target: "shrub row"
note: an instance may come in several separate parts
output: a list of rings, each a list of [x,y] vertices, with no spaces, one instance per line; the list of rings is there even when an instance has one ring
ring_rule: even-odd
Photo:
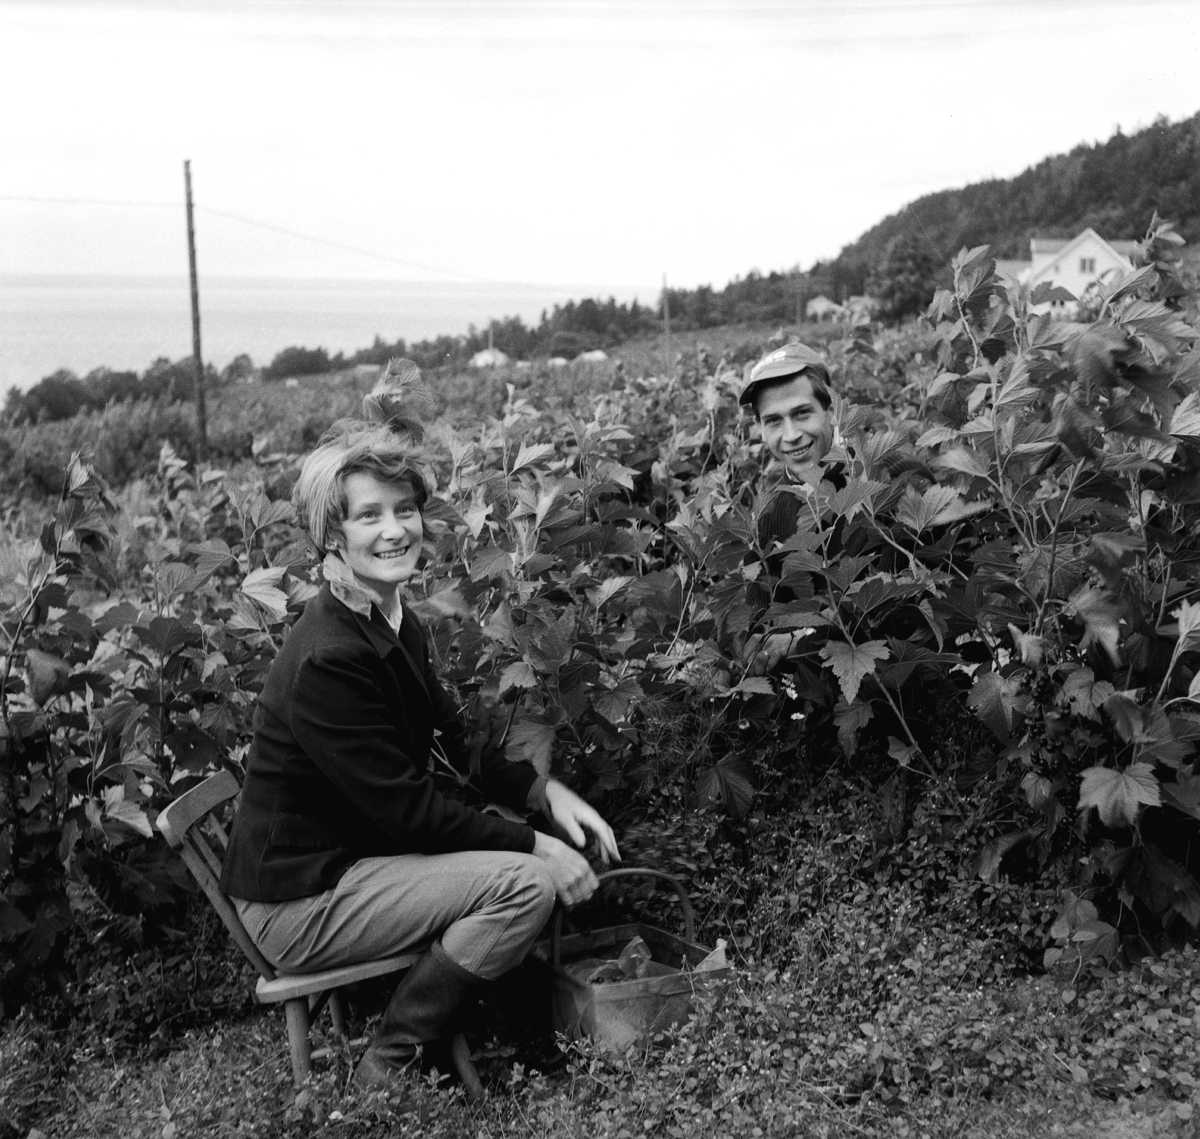
[[[625,820],[677,818],[683,835],[696,808],[721,808],[747,844],[781,767],[836,750],[873,779],[887,825],[880,842],[902,845],[923,791],[951,774],[1002,804],[980,835],[974,874],[991,889],[1009,876],[1082,867],[1053,924],[1050,963],[1096,964],[1129,952],[1134,941],[1188,937],[1200,921],[1193,857],[1200,779],[1194,772],[1200,640],[1200,529],[1194,489],[1200,457],[1200,385],[1192,327],[1182,318],[1172,230],[1155,225],[1133,272],[1107,286],[1096,320],[1071,327],[1036,308],[1059,297],[1006,291],[985,249],[965,251],[954,261],[954,287],[935,297],[922,332],[874,336],[864,327],[828,349],[844,395],[837,408],[844,481],[791,487],[801,504],[797,534],[779,551],[764,550],[756,520],[777,488],[761,479],[761,446],[735,408],[738,369],[699,353],[667,376],[634,379],[607,372],[591,390],[479,377],[461,402],[451,381],[438,394],[458,406],[430,431],[437,537],[413,596],[477,735],[502,740],[509,755],[578,782]],[[126,492],[123,512],[92,466],[70,459],[57,512],[19,546],[21,572],[0,616],[6,637],[0,695],[0,936],[15,943],[8,988],[23,970],[61,966],[66,931],[79,922],[137,940],[177,893],[176,873],[151,826],[160,806],[209,770],[243,762],[257,688],[292,618],[317,587],[317,571],[285,500],[296,459],[330,417],[329,390],[296,388],[285,434],[256,436],[248,403],[221,412],[253,438],[240,466],[195,468],[167,438],[152,474]],[[104,412],[126,443],[100,455],[116,469],[185,421],[182,409]],[[748,630],[798,631],[801,652],[778,678],[746,676],[740,660]],[[760,932],[722,903],[722,920],[749,952]],[[717,895],[727,897],[735,863],[725,862]],[[333,401],[348,411],[359,393],[346,386]],[[1027,941],[1044,934],[1031,917]]]

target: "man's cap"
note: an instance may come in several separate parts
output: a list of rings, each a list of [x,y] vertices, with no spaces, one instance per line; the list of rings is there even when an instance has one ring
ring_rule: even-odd
[[[810,366],[824,363],[815,350],[806,345],[797,342],[788,344],[769,353],[752,366],[744,376],[738,399],[739,404],[745,405],[751,403],[754,387],[764,382],[798,374]]]

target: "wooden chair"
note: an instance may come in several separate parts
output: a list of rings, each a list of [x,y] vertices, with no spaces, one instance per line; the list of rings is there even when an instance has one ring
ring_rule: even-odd
[[[236,778],[228,771],[220,771],[181,796],[159,815],[156,824],[170,845],[177,850],[241,950],[260,974],[254,995],[261,1004],[284,1004],[293,1076],[298,1087],[312,1070],[312,1059],[327,1056],[328,1049],[312,1050],[309,1035],[311,1021],[328,1005],[335,1035],[346,1036],[345,1007],[339,990],[346,985],[409,968],[422,955],[419,951],[309,974],[280,974],[263,956],[246,931],[229,897],[220,890],[219,879],[228,836],[215,815],[241,791]],[[463,1037],[458,1034],[451,1043],[451,1058],[470,1097],[481,1098],[482,1086]]]

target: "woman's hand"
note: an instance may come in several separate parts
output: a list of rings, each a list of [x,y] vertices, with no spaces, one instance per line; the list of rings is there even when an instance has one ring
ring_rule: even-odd
[[[621,859],[613,831],[598,812],[563,784],[555,780],[548,780],[545,792],[546,801],[552,822],[561,830],[576,848],[581,849],[586,845],[586,832],[590,832],[598,841],[601,859],[605,865]]]
[[[545,862],[553,878],[558,899],[566,906],[572,906],[589,899],[598,887],[598,880],[587,860],[578,852],[559,839],[541,832],[535,832],[535,842],[533,854]]]
[[[797,639],[794,632],[782,633],[774,633],[756,634],[747,639],[743,655],[747,668],[747,674],[751,676],[763,676],[773,671],[783,660],[787,659],[795,645]]]

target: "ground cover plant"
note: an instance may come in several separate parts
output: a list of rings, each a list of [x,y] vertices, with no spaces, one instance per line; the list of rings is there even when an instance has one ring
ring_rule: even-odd
[[[493,1086],[514,1091],[488,1110],[429,1093],[421,1126],[434,1133],[535,1134],[585,1127],[592,1133],[819,1133],[906,1127],[936,1135],[974,1111],[1013,1130],[1045,1098],[1147,1095],[1171,1126],[1186,1124],[1195,1080],[1197,872],[1200,604],[1197,466],[1200,459],[1200,374],[1173,230],[1155,221],[1133,272],[1104,286],[1081,322],[1040,310],[1067,298],[1005,289],[985,248],[962,251],[922,325],[891,332],[859,326],[826,346],[837,382],[840,477],[797,486],[798,530],[781,550],[764,549],[756,520],[774,492],[753,427],[735,408],[740,365],[763,347],[733,337],[674,354],[669,367],[445,377],[439,391],[410,386],[397,410],[424,416],[435,538],[412,594],[477,738],[578,784],[618,822],[628,859],[678,872],[694,895],[705,940],[727,939],[743,974],[738,990],[660,1046],[614,1059],[580,1045],[506,1052],[483,1036]],[[298,1108],[277,1084],[282,1034],[247,1009],[248,985],[152,823],[161,806],[218,766],[241,770],[257,688],[288,626],[320,580],[286,498],[299,456],[335,414],[354,409],[361,386],[283,388],[286,406],[242,387],[211,418],[249,436],[218,463],[192,464],[182,410],[145,471],[145,436],[109,452],[143,459],[103,479],[86,452],[60,461],[57,500],[9,499],[0,591],[0,981],[13,1135],[55,1120],[44,1089],[70,1087],[106,1120],[100,1073],[157,1071],[187,1103],[146,1105],[139,1075],[104,1092],[151,1129],[253,1126],[261,1134],[398,1127],[397,1106],[346,1099],[344,1057]],[[747,676],[741,660],[747,634],[787,629],[797,654],[778,676]],[[200,1102],[210,1063],[241,1106],[229,1118]],[[61,439],[25,427],[9,446],[36,439],[45,472]],[[211,1041],[218,1034],[255,1064],[227,1071]],[[125,427],[158,432],[162,407]]]

